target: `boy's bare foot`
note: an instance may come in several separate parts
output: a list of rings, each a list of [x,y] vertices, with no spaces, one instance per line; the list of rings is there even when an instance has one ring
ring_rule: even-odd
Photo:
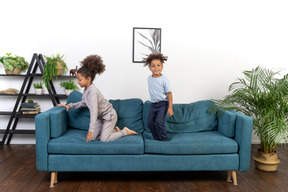
[[[129,129],[129,128],[126,127],[122,128],[127,131],[127,135],[138,135],[138,133]]]
[[[116,125],[114,129],[117,131],[115,132],[117,132],[121,131],[119,127],[117,126]]]

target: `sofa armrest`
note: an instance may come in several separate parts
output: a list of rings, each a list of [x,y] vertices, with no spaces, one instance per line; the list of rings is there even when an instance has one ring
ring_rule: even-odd
[[[218,123],[218,131],[223,134],[223,135],[227,137],[234,138],[235,136],[235,130],[236,116],[237,118],[235,111],[225,111],[224,113],[219,116]]]
[[[65,107],[60,107],[60,108],[55,110],[50,113],[51,131],[51,138],[55,138],[59,137],[67,130],[67,126],[68,122],[67,121],[67,117],[68,115]]]
[[[49,142],[51,138],[51,133],[55,136],[60,133],[63,134],[67,128],[67,112],[66,114],[66,118],[65,120],[65,114],[61,114],[66,112],[65,108],[56,106],[42,113],[38,114],[35,118],[35,125],[36,147],[36,159],[37,169],[40,171],[48,171],[48,142]],[[59,128],[60,131],[56,131],[56,127]],[[66,128],[64,122],[61,121],[65,121],[66,120]],[[64,116],[61,120],[60,116]],[[52,124],[54,129],[52,130],[51,131],[52,126]],[[58,122],[53,122],[56,120]],[[51,118],[53,119],[51,122]]]
[[[237,112],[235,112],[236,116],[236,125],[235,136],[235,140],[238,144],[239,150],[238,148],[239,160],[239,171],[246,171],[249,169],[250,163],[251,143],[252,132],[253,126],[253,118],[245,115],[241,113]]]

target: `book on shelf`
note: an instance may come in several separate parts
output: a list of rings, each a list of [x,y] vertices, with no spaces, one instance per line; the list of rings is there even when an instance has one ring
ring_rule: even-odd
[[[40,111],[40,107],[35,107],[37,108],[23,108],[19,109],[22,111],[38,111],[36,110]]]
[[[39,114],[39,111],[23,111],[22,114]]]
[[[38,103],[22,103],[21,106],[20,110],[22,113],[23,114],[38,114],[40,111],[40,107]]]
[[[39,106],[38,103],[21,103],[20,107],[27,108],[28,107],[29,108],[33,108]]]

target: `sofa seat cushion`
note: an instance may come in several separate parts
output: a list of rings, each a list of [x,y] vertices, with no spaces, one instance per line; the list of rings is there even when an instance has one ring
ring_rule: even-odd
[[[86,139],[87,131],[80,130],[76,129],[68,129],[61,137],[50,140],[48,144],[48,153],[53,154],[67,154],[88,155],[101,154],[105,155],[109,154],[111,155],[115,155],[122,154],[120,155],[144,154],[144,143],[142,135],[137,135],[122,137],[113,141],[107,142],[102,142],[98,140],[93,140],[86,144]]]
[[[177,155],[212,154],[226,154],[237,153],[238,149],[238,144],[234,140],[223,135],[217,131],[212,131],[192,133],[168,133],[168,137],[169,141],[160,141],[154,140],[151,133],[145,131],[143,134],[144,138],[145,146],[145,154],[166,154]]]

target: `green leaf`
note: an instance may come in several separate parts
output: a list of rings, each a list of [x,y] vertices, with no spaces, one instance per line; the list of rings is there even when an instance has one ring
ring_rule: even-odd
[[[284,75],[284,77],[279,79],[274,76],[281,74],[280,71],[275,71],[259,66],[252,70],[243,72],[244,78],[239,78],[229,86],[230,95],[226,96],[223,100],[212,100],[216,103],[207,110],[212,114],[216,114],[220,115],[227,110],[234,110],[245,114],[254,118],[253,127],[256,134],[260,137],[261,143],[261,148],[263,152],[273,152],[276,150],[276,146],[283,140],[287,142],[288,126],[287,120],[288,114],[288,74]]]
[[[61,59],[65,56],[63,54],[62,57],[59,53],[54,56],[50,57],[44,56],[44,57],[46,61],[45,66],[44,64],[43,79],[46,88],[50,88],[50,81],[53,81],[53,78],[57,77],[56,78],[57,80],[58,74],[57,65],[57,61],[61,62],[63,68],[63,72],[64,72],[68,69],[66,63]]]
[[[61,81],[60,86],[66,89],[74,90],[78,89],[78,87],[75,83],[74,81],[70,80],[68,81],[62,82]]]
[[[13,68],[18,68],[22,71],[24,72],[28,68],[28,64],[29,65],[27,61],[22,57],[17,56],[17,55],[14,57],[10,56],[13,54],[9,53],[6,53],[6,56],[4,56],[0,58],[0,62],[4,65],[4,69],[7,70],[11,70],[11,71],[15,69]]]

